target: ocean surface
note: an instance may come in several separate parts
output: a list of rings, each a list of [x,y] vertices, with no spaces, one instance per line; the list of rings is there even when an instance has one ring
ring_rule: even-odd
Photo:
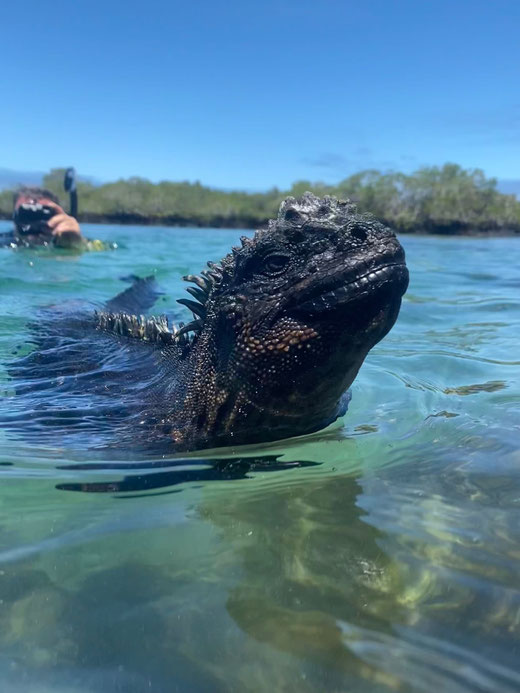
[[[24,420],[0,431],[0,690],[9,693],[277,692],[511,692],[520,690],[520,302],[519,239],[402,237],[412,278],[396,327],[369,355],[353,385],[349,412],[331,427],[311,436],[262,446],[221,450],[220,457],[237,462],[235,475],[219,475],[216,455],[175,458],[104,459],[90,451],[88,428],[82,445],[68,448],[65,438],[24,436]],[[86,235],[116,241],[119,249],[76,256],[39,251],[0,250],[0,408],[16,407],[7,365],[29,350],[30,325],[41,307],[83,299],[99,305],[126,287],[121,276],[155,274],[163,292],[159,311],[189,317],[174,300],[186,294],[180,277],[222,257],[243,233],[235,230],[174,229],[84,225]]]

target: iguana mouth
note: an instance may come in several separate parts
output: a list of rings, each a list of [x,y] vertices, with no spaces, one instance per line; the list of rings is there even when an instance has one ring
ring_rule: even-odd
[[[315,313],[335,309],[355,303],[357,304],[373,300],[381,290],[387,291],[390,299],[398,291],[400,295],[405,293],[408,283],[408,271],[403,260],[378,265],[353,277],[351,270],[347,276],[339,274],[328,277],[315,288],[311,295],[303,296],[304,300],[299,302],[296,309],[306,313]],[[381,303],[386,302],[381,295]]]

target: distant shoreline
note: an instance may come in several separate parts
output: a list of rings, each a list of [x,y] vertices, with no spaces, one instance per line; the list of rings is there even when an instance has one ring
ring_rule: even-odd
[[[137,176],[96,186],[79,180],[77,189],[81,222],[129,225],[250,229],[265,227],[269,219],[276,218],[280,206],[287,197],[300,198],[307,190],[321,198],[329,196],[352,201],[359,214],[370,213],[401,234],[419,234],[453,236],[520,236],[520,200],[513,196],[499,193],[495,179],[487,179],[480,169],[464,169],[456,164],[448,163],[440,167],[422,167],[410,175],[395,171],[384,173],[374,170],[360,171],[334,185],[308,181],[296,181],[288,191],[273,188],[263,192],[227,191],[210,188],[199,183],[164,181],[156,184]],[[63,193],[64,169],[53,169],[43,180],[43,187],[59,198]],[[0,213],[8,219],[12,211],[13,191],[0,191]]]
[[[129,213],[107,214],[84,213],[79,215],[79,223],[127,225],[190,228],[240,229],[251,230],[267,227],[268,218],[260,220],[245,216],[235,216],[225,217],[216,215],[210,219],[190,218],[177,215],[157,216],[155,217]],[[422,228],[401,228],[394,223],[381,219],[384,223],[394,229],[397,233],[409,235],[461,236],[476,237],[507,237],[520,236],[520,225],[516,227],[500,228],[499,227],[483,229],[468,227],[460,223],[441,225],[432,224]],[[0,213],[0,220],[11,220],[11,216]]]

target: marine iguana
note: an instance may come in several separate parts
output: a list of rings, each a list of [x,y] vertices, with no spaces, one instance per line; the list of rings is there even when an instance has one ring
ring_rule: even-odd
[[[82,316],[55,324],[37,343],[37,349],[9,372],[22,381],[21,390],[34,391],[34,381],[39,381],[40,397],[53,424],[70,415],[81,426],[96,407],[101,407],[108,426],[117,429],[125,440],[136,437],[152,442],[166,442],[172,452],[274,440],[310,433],[330,424],[345,411],[345,394],[370,349],[387,334],[396,320],[408,280],[404,251],[392,231],[370,216],[358,215],[353,204],[307,193],[299,200],[289,197],[281,205],[277,219],[233,249],[219,264],[208,262],[208,270],[184,278],[195,285],[187,288],[193,299],[179,299],[194,315],[192,322],[175,328],[165,317],[151,318],[130,314],[151,306],[155,297],[151,283],[141,279],[88,319]],[[74,405],[75,412],[64,413],[55,397],[65,392],[65,400],[89,388],[95,405]],[[100,339],[105,342],[95,366],[88,360],[101,349]],[[52,362],[52,376],[41,378]],[[117,405],[110,407],[110,398],[118,393]],[[60,331],[65,323],[69,341]]]

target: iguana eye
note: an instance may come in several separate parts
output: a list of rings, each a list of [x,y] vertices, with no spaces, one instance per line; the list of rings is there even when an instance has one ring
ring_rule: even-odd
[[[265,273],[272,275],[280,274],[284,270],[288,263],[289,257],[285,255],[275,254],[270,255],[264,259],[262,268]]]

